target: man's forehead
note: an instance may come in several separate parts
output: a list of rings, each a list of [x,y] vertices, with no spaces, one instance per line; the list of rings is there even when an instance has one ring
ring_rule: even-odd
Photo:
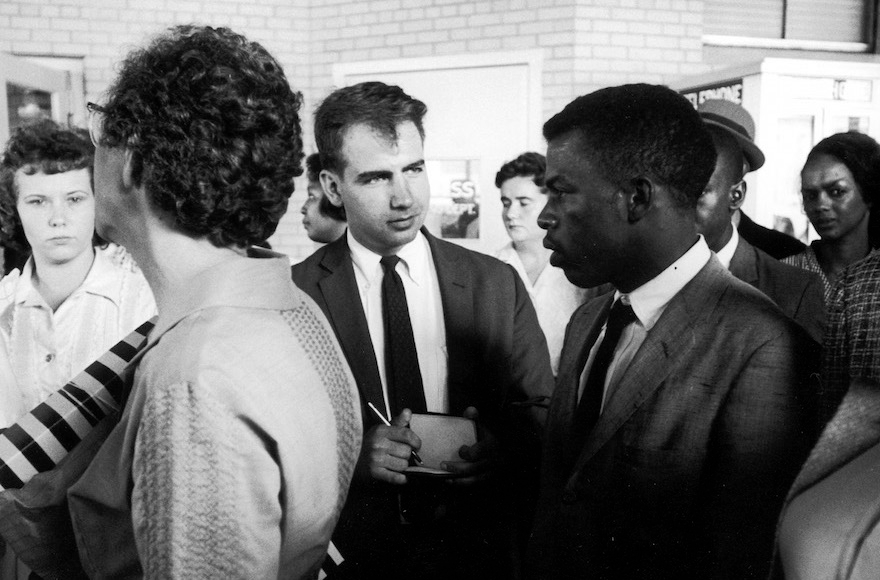
[[[396,147],[402,139],[411,138],[415,133],[421,138],[417,128],[413,122],[409,121],[404,121],[392,127],[390,126],[380,126],[362,122],[354,123],[343,129],[341,134],[343,147],[352,141],[367,138],[374,140],[376,143],[384,147]]]
[[[565,166],[573,163],[578,164],[588,164],[592,162],[593,156],[591,149],[582,134],[577,131],[570,131],[548,141],[547,158],[548,171],[552,166],[552,172],[557,172]]]
[[[364,155],[379,154],[399,155],[403,149],[417,149],[420,156],[422,150],[423,142],[417,129],[412,122],[407,121],[396,125],[394,135],[387,130],[362,123],[355,124],[347,128],[342,134],[342,143],[341,152],[346,166],[363,158]]]

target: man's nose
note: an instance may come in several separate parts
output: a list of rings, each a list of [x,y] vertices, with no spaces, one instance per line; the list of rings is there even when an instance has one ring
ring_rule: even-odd
[[[392,188],[391,203],[392,207],[401,208],[406,208],[411,206],[413,202],[413,197],[409,185],[405,179],[401,179],[395,178],[392,183]]]
[[[555,226],[557,222],[551,211],[549,211],[548,206],[545,206],[540,213],[537,219],[538,226],[543,229],[548,230]]]

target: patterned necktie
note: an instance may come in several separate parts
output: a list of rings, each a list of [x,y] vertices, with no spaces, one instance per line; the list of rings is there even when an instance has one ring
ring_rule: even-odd
[[[406,297],[402,280],[395,269],[400,257],[394,255],[381,258],[381,263],[384,273],[382,284],[382,303],[385,339],[385,357],[386,379],[391,415],[396,417],[404,408],[408,408],[414,413],[423,413],[427,410],[422,380]]]
[[[582,442],[593,428],[599,417],[604,396],[604,390],[608,369],[612,361],[615,349],[620,339],[623,329],[637,319],[631,306],[619,300],[614,303],[609,314],[604,337],[593,360],[574,419],[573,432],[576,441]]]

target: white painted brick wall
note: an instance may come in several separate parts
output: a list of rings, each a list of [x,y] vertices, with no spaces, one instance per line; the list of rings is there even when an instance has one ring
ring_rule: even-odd
[[[307,152],[314,151],[311,116],[317,103],[332,89],[332,64],[343,62],[541,48],[544,56],[543,111],[547,118],[578,95],[610,85],[632,82],[666,82],[683,75],[707,71],[709,67],[702,63],[702,0],[87,0],[1,0],[0,5],[0,50],[13,53],[83,58],[87,99],[96,100],[114,77],[114,66],[131,47],[142,45],[150,35],[170,25],[189,22],[232,27],[266,46],[282,63],[293,86],[304,93],[303,117]],[[271,243],[297,262],[316,248],[301,229],[299,209],[305,197],[305,178],[299,179],[287,213]]]

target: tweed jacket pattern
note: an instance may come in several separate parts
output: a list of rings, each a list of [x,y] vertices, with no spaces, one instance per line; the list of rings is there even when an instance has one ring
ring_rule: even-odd
[[[572,446],[572,433],[583,354],[594,343],[608,314],[613,295],[595,299],[576,311],[568,328],[557,385],[548,419],[541,475],[541,492],[528,557],[536,578],[764,578],[771,567],[775,521],[787,490],[816,437],[813,394],[809,381],[811,361],[817,358],[817,345],[760,292],[732,276],[715,257],[671,300],[617,384],[611,387],[600,418],[580,448]]]
[[[739,242],[730,263],[729,269],[733,275],[755,287],[770,298],[787,316],[797,322],[817,342],[821,344],[823,338],[825,313],[822,280],[818,275],[790,265],[782,263],[740,237]]]

